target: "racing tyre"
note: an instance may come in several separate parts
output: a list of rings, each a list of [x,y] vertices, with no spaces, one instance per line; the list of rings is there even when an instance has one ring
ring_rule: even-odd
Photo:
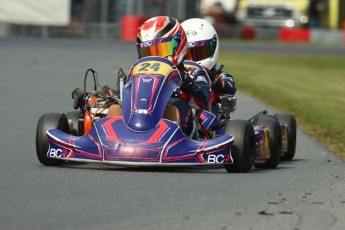
[[[280,158],[283,160],[291,160],[294,158],[296,147],[296,141],[297,131],[296,133],[297,125],[296,120],[293,115],[287,114],[275,114],[279,121],[286,124],[288,128],[287,136],[288,144],[288,151]]]
[[[266,162],[262,163],[256,163],[253,165],[257,168],[275,168],[279,165],[281,156],[281,129],[279,121],[275,118],[271,116],[261,116],[257,119],[256,123],[257,125],[261,125],[266,127],[269,131],[269,141],[270,157]]]
[[[225,164],[224,166],[227,172],[247,172],[253,167],[255,155],[255,136],[253,126],[249,121],[245,120],[230,120],[227,124],[225,128],[225,134],[228,134],[234,136],[234,140],[233,145],[231,150],[231,154],[233,159],[233,164]]]
[[[73,135],[77,136],[81,136],[83,134],[79,132],[79,118],[81,114],[81,111],[72,111],[67,113],[66,112],[66,117],[68,120],[70,132]]]
[[[48,158],[47,154],[49,146],[49,143],[46,131],[52,128],[55,128],[67,133],[69,133],[69,128],[68,121],[65,114],[53,113],[48,113],[41,116],[38,122],[36,133],[36,151],[38,159],[42,164],[49,166],[56,166],[61,165],[66,161],[58,159]]]

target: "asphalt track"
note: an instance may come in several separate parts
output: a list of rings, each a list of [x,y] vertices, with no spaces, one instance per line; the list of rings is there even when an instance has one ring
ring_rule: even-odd
[[[261,170],[255,169],[245,174],[229,174],[223,169],[172,168],[168,169],[152,168],[145,169],[135,168],[121,168],[91,164],[68,164],[62,167],[43,167],[36,158],[35,145],[35,135],[38,118],[44,113],[72,111],[71,93],[74,88],[83,86],[83,77],[87,68],[93,68],[98,72],[100,84],[114,85],[116,72],[121,67],[127,71],[136,58],[134,45],[125,43],[105,43],[80,41],[2,38],[0,42],[0,109],[1,113],[0,164],[0,229],[153,229],[184,229],[188,230],[213,229],[223,230],[234,229],[335,229],[345,229],[345,164],[321,145],[298,130],[297,150],[295,159],[289,162],[282,162],[276,170]],[[277,111],[239,92],[238,96],[238,110],[234,113],[234,117],[248,118],[259,110],[267,109],[272,113]]]

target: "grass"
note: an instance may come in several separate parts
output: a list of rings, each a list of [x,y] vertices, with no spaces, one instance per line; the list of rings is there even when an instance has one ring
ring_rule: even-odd
[[[299,127],[312,137],[319,141],[336,153],[343,159],[345,159],[345,57],[333,56],[311,55],[264,54],[229,52],[221,52],[220,61],[225,66],[225,70],[233,75],[238,89],[247,93],[273,106],[283,112],[290,113],[296,117]]]

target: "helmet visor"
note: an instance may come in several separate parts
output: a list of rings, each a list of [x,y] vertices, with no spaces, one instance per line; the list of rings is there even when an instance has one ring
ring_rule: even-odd
[[[212,39],[199,41],[191,42],[188,43],[188,49],[189,47],[191,57],[193,61],[199,61],[213,56],[215,52],[217,45],[217,39],[215,35]]]
[[[148,41],[137,44],[137,46],[138,54],[139,58],[150,56],[158,56],[162,57],[173,56],[175,53],[178,46],[177,40],[176,42],[171,35],[171,37],[169,37]]]

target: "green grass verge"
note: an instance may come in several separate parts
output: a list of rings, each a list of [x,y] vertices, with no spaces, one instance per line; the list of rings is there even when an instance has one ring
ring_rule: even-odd
[[[225,70],[233,75],[238,89],[247,93],[273,106],[283,112],[292,114],[296,117],[299,127],[303,129],[308,134],[322,143],[345,160],[345,57],[316,55],[267,54],[247,53],[231,52],[223,51],[220,56],[220,62],[225,65]]]

